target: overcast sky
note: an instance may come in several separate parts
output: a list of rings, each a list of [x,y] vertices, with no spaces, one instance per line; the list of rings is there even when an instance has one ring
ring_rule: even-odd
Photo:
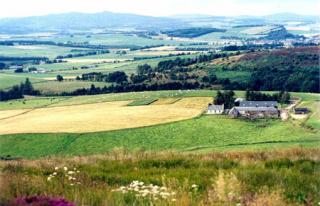
[[[93,12],[108,11],[126,13],[132,13],[155,16],[167,16],[177,14],[197,14],[220,15],[228,16],[233,15],[263,15],[284,12],[311,15],[318,15],[320,8],[320,0],[0,0],[0,18],[9,17],[15,17],[41,15],[56,13],[62,13],[75,11],[91,13]]]

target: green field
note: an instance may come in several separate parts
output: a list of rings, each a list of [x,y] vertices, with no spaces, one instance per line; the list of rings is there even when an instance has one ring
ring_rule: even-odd
[[[46,78],[55,78],[59,74],[65,77],[73,77],[80,76],[85,73],[95,72],[99,72],[106,73],[118,71],[123,71],[129,74],[135,73],[138,65],[148,64],[154,67],[161,61],[173,59],[178,58],[174,56],[172,57],[166,57],[133,61],[114,63],[70,63],[72,62],[64,63],[51,64],[35,65],[29,65],[34,66],[39,69],[43,69],[47,71],[46,73],[15,73],[11,70],[3,70],[0,74],[0,89],[4,89],[9,88],[22,82],[28,77],[33,83],[46,81]],[[197,56],[197,54],[188,55],[180,56],[180,58],[191,58]],[[73,90],[71,89],[75,88],[76,83],[69,88],[65,87],[66,90],[59,90],[60,92]],[[87,87],[88,83],[78,83],[80,87]],[[81,66],[88,66],[93,68],[81,69]],[[94,85],[106,85],[102,83],[95,82]],[[54,89],[46,88],[50,91],[57,91],[57,89],[53,88]]]
[[[296,126],[288,122],[282,122],[279,120],[261,120],[253,122],[242,120],[236,120],[221,116],[203,116],[199,118],[173,123],[149,127],[97,133],[81,134],[34,134],[6,135],[0,136],[0,156],[10,155],[15,157],[36,158],[48,156],[61,156],[86,155],[104,153],[111,150],[116,147],[123,147],[132,151],[141,148],[154,151],[173,150],[186,152],[209,151],[221,151],[239,149],[243,149],[247,150],[254,149],[297,146],[315,146],[320,143],[319,132]]]
[[[79,81],[70,80],[72,81],[70,81],[66,80],[61,82],[55,81],[47,81],[34,84],[34,88],[37,90],[38,90],[44,95],[48,95],[48,94],[52,95],[57,94],[64,92],[71,92],[76,90],[77,89],[86,88],[90,88],[93,83],[96,87],[101,87],[108,86],[108,83],[102,82]]]
[[[46,45],[20,45],[18,46],[0,46],[0,54],[1,56],[20,57],[47,57],[51,59],[53,59],[60,55],[64,55],[76,53],[71,51],[71,50],[75,49],[73,48],[56,46]],[[80,49],[84,51],[87,49]]]
[[[128,45],[135,46],[148,46],[164,44],[167,45],[177,45],[183,42],[181,42],[166,40],[159,40],[140,37],[139,37],[135,35],[117,34],[98,34],[94,35],[90,35],[92,36],[89,38],[85,35],[74,35],[73,37],[69,36],[64,36],[44,37],[39,39],[31,38],[29,39],[38,40],[49,41],[60,42],[64,43],[69,41],[71,42],[75,42],[79,43],[83,42],[87,42],[90,44],[101,45],[105,45],[130,46]]]

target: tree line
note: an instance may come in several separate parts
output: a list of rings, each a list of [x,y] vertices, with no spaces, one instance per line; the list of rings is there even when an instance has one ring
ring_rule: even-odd
[[[5,90],[0,90],[0,101],[6,101],[16,99],[20,99],[24,97],[24,95],[40,95],[40,93],[38,90],[34,90],[34,89],[31,83],[28,78],[27,78],[24,83],[19,84],[21,85],[16,85],[9,89],[10,90],[3,91]]]

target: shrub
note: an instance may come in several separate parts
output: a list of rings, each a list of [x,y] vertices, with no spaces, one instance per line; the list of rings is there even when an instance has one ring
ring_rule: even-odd
[[[54,198],[43,196],[33,196],[29,197],[21,197],[17,198],[10,203],[10,206],[75,206],[75,204],[68,202],[65,199],[61,198]]]

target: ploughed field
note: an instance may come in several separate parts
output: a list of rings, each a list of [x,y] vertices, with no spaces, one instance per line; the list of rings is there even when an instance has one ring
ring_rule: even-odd
[[[0,111],[0,134],[35,133],[72,133],[93,132],[115,130],[140,127],[153,125],[183,120],[192,118],[201,114],[206,107],[208,103],[212,102],[212,98],[206,97],[196,97],[192,98],[184,98],[172,103],[158,105],[156,100],[152,101],[151,105],[133,106],[127,106],[136,101],[120,101],[78,105],[70,106],[49,107],[34,109],[10,110]]]

